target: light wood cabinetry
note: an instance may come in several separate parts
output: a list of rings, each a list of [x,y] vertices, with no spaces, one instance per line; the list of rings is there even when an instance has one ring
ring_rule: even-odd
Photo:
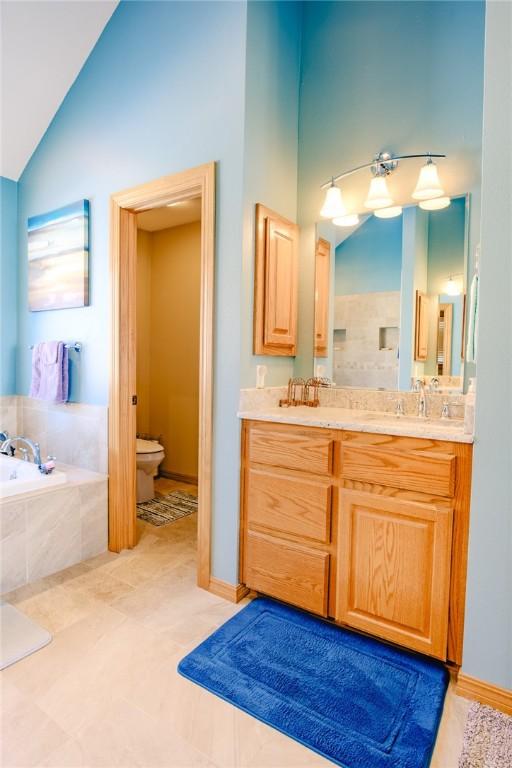
[[[331,247],[329,242],[321,238],[317,242],[315,257],[315,298],[314,321],[314,355],[317,357],[326,357],[328,354],[328,344],[330,280],[331,265],[330,260],[330,253]]]
[[[426,361],[428,354],[428,342],[429,320],[429,299],[428,295],[420,291],[416,291],[415,333],[415,352],[414,359],[418,361]]]
[[[297,319],[298,259],[298,245],[299,229],[297,225],[285,219],[259,203],[256,208],[255,281],[254,308],[254,334],[253,345],[255,354],[268,355],[294,356],[296,352]]]
[[[472,446],[464,444],[424,439],[247,421],[243,422],[242,479],[241,572],[245,586],[335,620],[343,624],[444,660],[461,664],[462,648]]]
[[[338,578],[338,595],[335,618],[356,628],[405,645],[416,650],[442,658],[446,657],[451,553],[452,509],[439,507],[435,504],[385,497],[371,493],[345,489],[340,498],[338,534],[340,552]]]

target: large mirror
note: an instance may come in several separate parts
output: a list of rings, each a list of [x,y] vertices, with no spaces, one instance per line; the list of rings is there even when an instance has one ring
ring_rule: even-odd
[[[328,378],[338,387],[347,387],[410,390],[413,382],[419,379],[444,391],[462,391],[463,383],[469,194],[452,198],[449,206],[440,210],[426,211],[415,205],[404,207],[402,214],[393,218],[379,218],[372,214],[361,217],[359,223],[351,228],[336,227],[330,222],[319,223],[316,228],[314,338],[314,370],[316,375]]]

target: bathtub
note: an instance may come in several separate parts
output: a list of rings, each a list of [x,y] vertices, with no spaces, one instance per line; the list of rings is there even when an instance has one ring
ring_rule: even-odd
[[[10,457],[0,454],[0,499],[30,492],[43,491],[66,483],[67,477],[65,473],[61,471],[55,470],[49,475],[42,474],[34,463]]]

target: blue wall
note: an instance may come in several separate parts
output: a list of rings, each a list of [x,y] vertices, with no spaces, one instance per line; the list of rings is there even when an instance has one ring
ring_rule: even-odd
[[[241,386],[255,386],[257,364],[265,364],[268,370],[266,385],[287,384],[289,377],[293,375],[294,361],[291,357],[260,357],[252,355],[253,318],[254,220],[256,203],[260,202],[295,222],[297,211],[298,120],[299,98],[301,19],[300,2],[250,2],[248,6],[247,31],[244,184],[244,220],[242,328],[241,345]]]
[[[16,356],[17,334],[17,263],[17,182],[0,176],[0,395],[10,395],[16,393]]]
[[[171,3],[155,2],[121,2],[22,175],[19,186],[20,331],[18,392],[27,394],[29,383],[29,344],[52,337],[83,341],[79,397],[82,402],[108,404],[109,314],[108,218],[110,193],[212,160],[218,161],[214,375],[213,570],[216,577],[235,583],[237,579],[239,452],[239,426],[236,415],[239,396],[243,185],[246,8],[244,3],[218,2]],[[91,201],[91,307],[32,314],[27,311],[26,218],[84,197]]]
[[[448,208],[429,213],[428,238],[428,282],[427,289],[429,294],[439,294],[443,293],[449,274],[464,273],[465,265],[465,231],[466,201],[463,196],[454,200]],[[463,278],[461,274],[458,279],[462,282]]]
[[[399,291],[401,283],[402,241],[402,216],[386,220],[372,215],[354,232],[336,248],[335,285],[335,295],[345,295],[378,291]]]
[[[510,3],[492,2],[487,4],[484,108],[480,306],[476,422],[476,440],[474,448],[473,478],[463,671],[472,676],[512,690],[512,443],[511,436],[512,414],[512,307],[511,296],[512,274],[512,233],[510,225],[510,213],[512,209],[512,160],[510,152],[503,154],[503,148],[509,146],[512,133],[512,50],[510,46],[510,30],[512,26],[512,7]]]

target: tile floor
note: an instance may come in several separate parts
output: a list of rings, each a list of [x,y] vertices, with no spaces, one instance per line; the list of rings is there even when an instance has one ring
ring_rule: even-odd
[[[117,555],[106,553],[9,594],[8,600],[52,632],[55,638],[48,647],[0,673],[2,767],[43,766],[50,768],[184,768],[199,766],[225,768],[309,768],[333,764],[177,675],[177,662],[195,645],[241,608],[195,587],[195,516],[190,516],[159,529],[139,522],[140,542],[134,550]],[[457,768],[465,718],[469,704],[449,691],[431,768]],[[159,480],[158,487],[162,492],[175,488],[191,489],[187,485]]]

